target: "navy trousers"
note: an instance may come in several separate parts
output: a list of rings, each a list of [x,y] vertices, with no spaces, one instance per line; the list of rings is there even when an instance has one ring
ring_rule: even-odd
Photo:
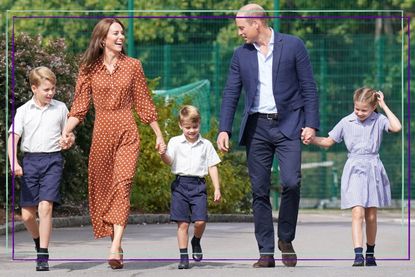
[[[301,143],[300,138],[294,140],[290,140],[281,133],[279,129],[278,119],[269,119],[260,117],[256,114],[252,114],[249,118],[247,123],[246,132],[247,143],[246,148],[248,168],[251,184],[253,200],[253,210],[255,229],[255,234],[259,249],[260,254],[274,254],[275,246],[275,239],[274,228],[272,220],[272,207],[270,201],[271,169],[273,161],[274,155],[278,158],[282,190],[278,221],[278,238],[286,242],[294,241],[298,214],[300,195],[301,169]]]

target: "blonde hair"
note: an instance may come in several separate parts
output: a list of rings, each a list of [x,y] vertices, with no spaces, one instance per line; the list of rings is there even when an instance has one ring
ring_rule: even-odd
[[[121,21],[116,18],[104,18],[99,21],[95,26],[92,33],[89,45],[87,49],[81,58],[81,65],[88,68],[103,54],[104,48],[103,44],[102,44],[104,40],[107,36],[111,25],[115,23],[119,23],[124,31],[125,28]],[[121,53],[125,54],[124,48],[123,46]]]
[[[374,89],[366,87],[363,87],[358,89],[354,91],[353,101],[355,102],[359,102],[366,103],[374,107],[377,105],[378,101],[377,91]]]
[[[186,105],[182,107],[179,112],[179,120],[180,124],[184,123],[185,121],[189,121],[192,123],[200,123],[201,119],[200,113],[198,109],[195,107],[191,105]]]
[[[261,22],[265,27],[268,26],[268,21],[266,17],[267,15],[264,9],[260,5],[256,4],[248,4],[242,7],[241,7],[236,16],[237,17],[244,17],[250,26],[251,25],[252,25],[253,20],[255,19]]]
[[[33,86],[39,87],[41,83],[43,80],[47,80],[54,84],[55,86],[56,82],[56,76],[48,67],[42,66],[34,68],[30,71],[29,76],[30,85]]]

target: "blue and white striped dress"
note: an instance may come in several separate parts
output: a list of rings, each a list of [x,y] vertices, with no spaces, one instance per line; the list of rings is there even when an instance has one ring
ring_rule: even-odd
[[[329,136],[336,142],[339,143],[344,140],[348,153],[348,159],[345,164],[343,171],[341,182],[341,209],[351,208],[355,206],[370,207],[381,207],[390,206],[391,202],[391,194],[390,183],[384,167],[379,157],[379,151],[384,131],[388,132],[389,124],[387,117],[374,111],[364,122],[360,121],[357,116],[353,113],[345,117],[329,132]]]

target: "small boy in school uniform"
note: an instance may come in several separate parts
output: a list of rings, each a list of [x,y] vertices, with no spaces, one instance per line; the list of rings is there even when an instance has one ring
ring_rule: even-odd
[[[8,151],[12,174],[21,178],[20,204],[22,212],[22,219],[27,229],[35,242],[35,248],[37,252],[36,271],[49,271],[48,258],[48,247],[52,229],[52,214],[53,204],[60,202],[59,190],[64,162],[61,153],[61,149],[67,149],[75,142],[73,133],[66,142],[61,141],[61,134],[66,122],[68,110],[65,104],[53,99],[56,88],[56,76],[48,67],[38,67],[30,71],[29,77],[33,98],[17,109],[12,125],[9,130]],[[17,160],[17,148],[19,140],[21,140],[20,149],[24,153],[22,165]],[[39,225],[36,220],[36,212],[39,216]]]
[[[179,125],[184,134],[171,138],[167,146],[162,147],[159,152],[164,163],[171,165],[172,173],[177,176],[171,185],[172,194],[170,215],[172,221],[177,222],[178,228],[177,235],[180,252],[180,261],[178,267],[180,269],[189,269],[188,244],[188,229],[191,221],[194,223],[194,235],[191,241],[192,249],[192,258],[196,261],[201,261],[203,257],[200,241],[206,226],[207,216],[207,198],[205,176],[209,174],[214,187],[214,201],[219,202],[221,198],[218,170],[216,165],[220,163],[220,159],[215,150],[211,142],[203,138],[200,134],[200,124],[201,118],[198,109],[193,106],[187,105],[182,107],[179,113]]]

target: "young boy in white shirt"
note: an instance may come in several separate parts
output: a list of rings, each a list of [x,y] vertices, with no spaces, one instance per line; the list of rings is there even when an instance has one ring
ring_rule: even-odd
[[[185,105],[179,112],[179,125],[184,134],[171,138],[167,146],[161,147],[160,152],[161,158],[163,162],[171,166],[172,173],[176,175],[176,178],[171,185],[172,196],[171,201],[171,210],[170,212],[171,220],[177,222],[178,228],[177,235],[180,252],[180,261],[178,267],[180,269],[189,269],[189,261],[187,249],[188,245],[188,229],[191,221],[194,223],[194,235],[191,241],[192,249],[192,258],[196,261],[201,261],[203,257],[200,241],[206,226],[207,216],[207,198],[205,176],[209,173],[214,187],[214,201],[219,203],[221,196],[217,164],[220,163],[220,159],[215,150],[211,142],[203,138],[200,134],[200,124],[201,118],[198,110],[195,106]]]
[[[22,212],[22,220],[34,240],[37,253],[36,271],[49,271],[48,261],[49,257],[48,247],[52,229],[52,216],[53,204],[61,202],[59,190],[64,161],[60,150],[69,148],[74,143],[74,137],[72,133],[70,139],[65,142],[61,141],[61,134],[66,122],[68,110],[64,103],[53,99],[56,89],[56,76],[48,67],[38,67],[30,71],[29,77],[33,98],[17,109],[12,125],[9,130],[8,147],[8,154],[13,175],[21,178],[20,204]],[[18,163],[17,154],[17,148],[20,138],[21,142],[20,148],[24,154],[22,166]],[[36,212],[39,216],[39,225],[36,220]]]

